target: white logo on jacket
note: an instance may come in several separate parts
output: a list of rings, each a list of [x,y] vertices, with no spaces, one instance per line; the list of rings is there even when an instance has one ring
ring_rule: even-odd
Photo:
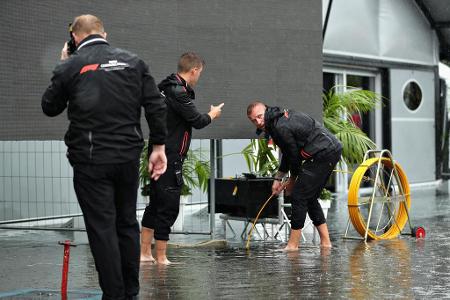
[[[116,60],[111,60],[107,63],[103,64],[100,65],[100,69],[105,71],[109,71],[122,70],[129,67],[129,65],[128,63],[120,62]]]

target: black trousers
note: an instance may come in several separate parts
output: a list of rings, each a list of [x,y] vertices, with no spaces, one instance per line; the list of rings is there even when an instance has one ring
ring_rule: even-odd
[[[169,235],[171,231],[171,228],[175,222],[179,212],[181,187],[183,183],[182,174],[182,164],[180,160],[169,157],[166,172],[156,181],[152,180],[150,190],[150,203],[145,209],[141,223],[143,227],[149,228],[154,230],[154,238],[157,240],[169,240]]]
[[[140,252],[139,225],[136,218],[136,206],[138,186],[138,160],[129,163],[119,164],[93,165],[89,164],[77,164],[73,165],[74,173],[74,186],[78,201],[82,210],[90,246],[98,273],[100,286],[103,292],[103,299],[128,299],[139,293],[139,266]]]
[[[304,161],[300,169],[297,180],[293,188],[291,196],[292,205],[291,228],[295,230],[303,228],[307,212],[315,227],[325,223],[326,223],[326,220],[319,202],[318,203],[318,198],[333,170],[340,158],[341,150],[339,150],[319,159],[313,159]]]

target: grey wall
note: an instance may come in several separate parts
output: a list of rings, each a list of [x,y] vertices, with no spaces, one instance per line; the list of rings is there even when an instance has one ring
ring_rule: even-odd
[[[437,36],[425,17],[414,1],[408,0],[333,0],[324,45],[324,54],[353,56],[372,59],[423,64],[428,65],[437,65],[439,61],[439,46]],[[323,0],[323,15],[324,17],[330,0]]]
[[[409,183],[414,183],[432,181],[436,179],[435,168],[436,164],[435,145],[435,96],[434,83],[435,77],[433,72],[402,69],[390,69],[391,116],[392,128],[392,153],[397,162],[403,167],[408,177]],[[411,81],[417,83],[421,89],[422,97],[421,103],[417,109],[412,112],[405,104],[403,98],[403,92],[406,85]]]
[[[195,133],[195,138],[244,138],[253,137],[253,129],[246,118],[245,109],[250,100],[259,99],[268,103],[303,110],[320,119],[321,113],[322,50],[321,39],[321,1],[311,0],[292,0],[279,2],[274,0],[234,1],[207,0],[121,1],[57,1],[1,0],[0,8],[0,140],[18,140],[61,139],[67,127],[67,118],[65,114],[52,119],[45,117],[40,110],[40,98],[50,79],[52,70],[59,59],[61,49],[68,35],[67,26],[74,16],[85,13],[92,13],[103,19],[111,44],[135,52],[148,62],[157,81],[175,70],[176,61],[180,54],[188,50],[196,51],[205,58],[207,65],[197,89],[197,103],[200,110],[206,112],[211,104],[226,103],[222,118],[206,129]]]

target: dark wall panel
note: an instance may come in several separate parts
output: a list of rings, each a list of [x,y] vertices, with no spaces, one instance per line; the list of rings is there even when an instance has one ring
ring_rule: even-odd
[[[270,1],[266,0],[244,1],[203,0],[125,1],[61,1],[1,0],[0,7],[0,140],[49,139],[62,139],[68,123],[66,113],[53,119],[42,115],[40,104],[41,95],[49,83],[52,71],[60,56],[60,51],[67,36],[67,26],[77,14],[93,13],[103,19],[110,44],[135,52],[148,62],[155,78],[158,82],[175,69],[179,55],[188,50],[197,52],[203,56],[207,64],[196,90],[198,107],[202,111],[208,111],[209,105],[225,102],[222,118],[207,128],[194,133],[195,138],[245,138],[254,137],[254,130],[246,117],[246,106],[253,100],[258,99],[267,103],[304,111],[316,117],[321,118],[322,60],[321,27],[321,1],[309,0]]]

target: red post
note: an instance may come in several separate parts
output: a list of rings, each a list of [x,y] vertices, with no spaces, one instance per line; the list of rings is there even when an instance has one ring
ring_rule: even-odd
[[[72,244],[70,240],[66,240],[63,242],[57,242],[61,245],[64,245],[64,250],[63,265],[62,272],[61,293],[61,298],[62,300],[66,300],[67,298],[67,292],[68,272],[69,268],[70,252],[70,247],[73,246],[77,246],[74,244]]]

